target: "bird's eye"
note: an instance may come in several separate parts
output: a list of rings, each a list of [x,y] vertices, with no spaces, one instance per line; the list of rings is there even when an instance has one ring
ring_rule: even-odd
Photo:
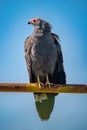
[[[35,18],[33,21],[34,22],[36,22]]]

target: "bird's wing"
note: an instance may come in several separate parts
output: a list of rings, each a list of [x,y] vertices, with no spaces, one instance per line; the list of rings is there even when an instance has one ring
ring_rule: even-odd
[[[58,59],[57,59],[59,64],[58,68],[59,66],[58,71],[64,70],[63,69],[63,57],[60,43],[58,42],[59,38],[59,36],[53,33],[52,34],[54,41],[55,44],[57,48]]]
[[[30,82],[33,82],[33,77],[34,79],[32,71],[32,64],[31,55],[31,51],[33,44],[31,37],[32,36],[30,36],[26,38],[25,43],[24,49],[25,53],[26,64],[27,66],[29,76],[30,80]]]
[[[66,82],[66,76],[64,71],[63,60],[63,56],[60,43],[59,42],[60,38],[59,40],[59,36],[54,33],[52,33],[52,34],[54,41],[55,46],[56,44],[57,50],[57,55],[58,55],[56,63],[54,72],[53,77],[53,79],[54,83],[65,84]]]

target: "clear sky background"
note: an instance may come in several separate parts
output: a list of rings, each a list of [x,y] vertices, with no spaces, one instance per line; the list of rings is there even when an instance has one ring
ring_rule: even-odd
[[[33,30],[33,26],[26,24],[30,19],[34,17],[39,17],[48,21],[52,26],[52,32],[57,33],[60,37],[64,60],[64,65],[67,77],[67,83],[74,84],[87,84],[87,1],[85,0],[46,0],[40,1],[42,0],[0,0],[0,82],[28,82],[28,77],[24,55],[24,44],[25,38],[31,34]],[[0,93],[0,119],[1,125],[0,123],[1,130],[43,130],[43,129],[47,130],[51,128],[55,130],[59,128],[60,130],[64,129],[65,130],[71,130],[68,124],[68,120],[70,124],[71,122],[72,129],[87,130],[87,125],[85,121],[87,120],[87,104],[86,106],[87,96],[85,95],[59,95],[56,100],[56,104],[53,116],[49,122],[44,124],[38,120],[37,121],[37,114],[35,112],[34,100],[32,94],[4,93]],[[32,118],[30,122],[37,122],[37,129],[34,128],[32,123],[29,125],[30,116]],[[56,111],[58,108],[61,114],[55,117]],[[55,121],[55,128],[51,123]],[[27,103],[30,101],[31,102],[31,106]],[[33,109],[34,115],[31,114]],[[59,121],[58,127],[57,125],[57,121]],[[81,124],[82,120],[84,123]],[[24,111],[26,111],[24,115]],[[65,125],[63,124],[65,121]],[[59,103],[58,105],[57,100]],[[35,113],[36,116],[34,117]]]

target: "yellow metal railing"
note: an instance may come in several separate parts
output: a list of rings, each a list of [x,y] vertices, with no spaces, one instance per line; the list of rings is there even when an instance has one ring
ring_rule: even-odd
[[[68,84],[64,85],[66,84],[62,85],[58,84],[53,84],[51,87],[51,88],[41,86],[43,87],[39,88],[37,83],[29,83],[31,84],[27,83],[0,83],[0,92],[29,92],[44,93],[85,93],[83,94],[87,93],[87,84]]]

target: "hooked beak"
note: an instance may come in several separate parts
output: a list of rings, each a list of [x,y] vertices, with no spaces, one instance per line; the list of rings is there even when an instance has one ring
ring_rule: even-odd
[[[30,20],[28,23],[29,24],[31,24]]]

